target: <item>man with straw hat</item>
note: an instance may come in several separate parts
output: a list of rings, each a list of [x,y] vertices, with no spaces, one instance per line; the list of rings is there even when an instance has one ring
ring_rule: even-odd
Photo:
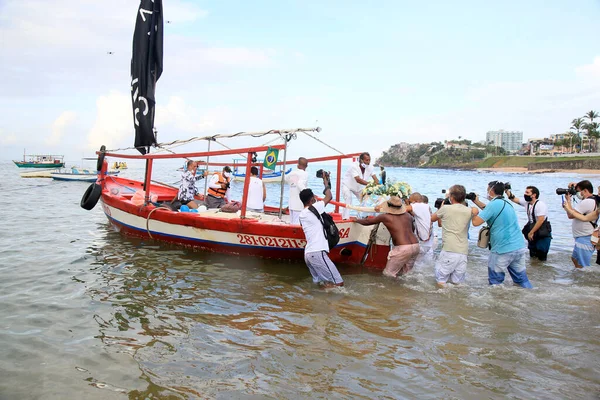
[[[408,273],[412,268],[416,258],[420,250],[419,242],[412,229],[413,221],[413,217],[408,213],[402,199],[397,196],[392,196],[388,201],[375,208],[375,211],[382,213],[374,217],[359,219],[354,221],[362,225],[373,225],[379,223],[383,223],[390,233],[394,246],[388,255],[388,260],[385,268],[383,274],[387,276],[394,277]]]

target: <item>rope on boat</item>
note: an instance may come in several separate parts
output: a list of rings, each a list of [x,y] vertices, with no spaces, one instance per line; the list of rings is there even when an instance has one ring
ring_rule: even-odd
[[[240,132],[233,134],[216,134],[211,136],[195,137],[188,139],[171,141],[173,142],[159,143],[153,147],[163,148],[178,145],[188,144],[193,142],[205,140],[214,141],[219,138],[234,138],[238,137],[249,136],[257,138],[272,134],[285,135],[289,134],[313,132],[320,132],[321,128],[317,127],[315,128],[301,128],[285,129],[273,130],[258,132]],[[115,152],[129,150],[137,150],[137,147],[128,147],[126,148],[122,148],[110,150],[106,152]]]
[[[153,237],[149,229],[149,220],[152,213],[160,209],[169,209],[165,207],[156,207],[156,208],[150,211],[146,219],[146,226],[147,232],[151,240]]]
[[[327,147],[328,147],[333,150],[341,154],[342,155],[344,155],[344,153],[340,151],[329,145],[323,141],[312,135],[307,132],[305,132],[306,135],[314,139]]]
[[[369,254],[373,244],[376,241],[378,229],[379,229],[380,223],[377,223],[371,231],[368,243],[360,263],[362,267],[364,264]]]

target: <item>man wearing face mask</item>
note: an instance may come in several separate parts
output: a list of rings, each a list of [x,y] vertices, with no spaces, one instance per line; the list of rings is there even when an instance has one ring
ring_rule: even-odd
[[[351,205],[353,195],[362,202],[362,191],[371,178],[376,184],[379,184],[379,180],[377,176],[374,172],[373,168],[370,164],[370,153],[364,152],[359,157],[359,161],[355,164],[346,172],[342,181],[342,196],[346,204]],[[343,219],[348,219],[349,217],[350,209],[343,207],[342,214]]]
[[[207,208],[221,208],[226,203],[225,199],[230,186],[231,176],[231,169],[229,166],[225,166],[221,172],[215,172],[211,177],[208,186],[208,192],[205,201]]]
[[[575,243],[571,258],[576,268],[581,268],[591,266],[591,258],[594,251],[594,247],[591,242],[591,236],[596,226],[595,221],[581,221],[578,219],[574,219],[574,216],[566,210],[568,218],[572,220],[572,231]],[[579,213],[585,215],[592,213],[596,210],[596,202],[593,193],[593,186],[589,180],[584,180],[575,184],[576,196],[580,201],[573,209]],[[573,183],[568,186],[572,187]]]
[[[505,192],[510,200],[526,208],[528,218],[528,222],[525,226],[522,231],[528,242],[528,247],[531,258],[537,258],[541,261],[545,261],[550,247],[551,239],[551,230],[549,221],[547,220],[548,208],[546,204],[539,199],[539,190],[534,186],[527,186],[522,199],[517,198],[508,188]]]
[[[506,186],[501,182],[493,181],[488,184],[488,197],[490,201],[486,206],[477,199],[475,202],[482,210],[479,214],[473,217],[472,222],[475,227],[487,223],[490,228],[490,241],[491,247],[488,262],[488,280],[490,285],[495,285],[503,283],[505,278],[505,270],[508,271],[514,283],[524,288],[533,288],[527,276],[525,263],[526,251],[514,208],[502,197]]]

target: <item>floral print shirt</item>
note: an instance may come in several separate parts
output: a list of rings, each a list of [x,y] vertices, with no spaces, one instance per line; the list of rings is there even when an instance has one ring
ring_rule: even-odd
[[[195,185],[196,181],[197,181],[203,178],[203,174],[194,175],[192,171],[187,170],[182,175],[182,179],[179,190],[178,195],[178,199],[181,201],[189,201],[193,200],[198,191]]]

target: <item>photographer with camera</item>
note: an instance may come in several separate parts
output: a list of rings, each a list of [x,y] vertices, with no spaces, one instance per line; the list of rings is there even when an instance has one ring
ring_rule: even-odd
[[[539,190],[534,186],[527,186],[522,199],[518,198],[511,192],[510,188],[506,188],[505,192],[509,200],[526,208],[528,219],[527,223],[522,230],[522,232],[528,242],[528,247],[531,258],[537,258],[541,261],[546,261],[552,238],[551,233],[551,225],[547,218],[548,212],[548,208],[546,204],[539,199]]]
[[[473,207],[465,207],[466,190],[464,186],[460,185],[453,185],[448,191],[450,204],[448,205],[444,202],[439,208],[431,217],[432,222],[441,221],[442,233],[442,250],[439,255],[435,264],[435,274],[437,285],[443,288],[448,281],[453,284],[459,284],[464,282],[466,274],[468,250],[469,249],[468,236],[468,231],[472,217],[478,214],[479,211]]]
[[[342,181],[342,195],[344,202],[348,205],[352,205],[352,197],[354,195],[362,203],[362,191],[371,178],[376,184],[379,184],[379,180],[377,176],[374,172],[373,168],[370,164],[371,159],[369,152],[365,152],[360,154],[358,162],[356,163],[346,172]],[[344,207],[342,211],[342,219],[349,219],[350,210],[348,208]]]
[[[574,207],[566,207],[566,201],[563,205],[569,219],[572,219],[572,231],[575,243],[571,258],[575,267],[580,268],[591,266],[591,258],[595,249],[591,241],[592,234],[596,228],[596,220],[590,221],[582,221],[576,218],[574,212],[576,212],[584,216],[591,214],[595,214],[597,207],[592,185],[589,180],[584,180],[575,184],[571,183],[568,189],[557,189],[557,194],[565,194],[569,203],[571,195],[575,194],[576,198],[580,200],[579,204]]]
[[[325,197],[322,201],[318,201],[311,189],[307,188],[302,190],[299,195],[304,207],[298,218],[304,232],[307,243],[304,249],[304,258],[311,274],[314,282],[326,288],[344,285],[343,280],[336,266],[330,259],[328,255],[329,251],[329,244],[324,232],[324,226],[322,221],[316,214],[320,215],[325,212],[326,205],[332,200],[332,196],[330,188],[329,173],[323,172],[322,176],[323,182],[325,188],[324,193]]]
[[[525,263],[526,251],[519,226],[516,213],[512,206],[503,197],[506,188],[503,182],[493,181],[488,184],[488,197],[490,201],[477,216],[473,216],[473,226],[479,226],[487,222],[489,228],[491,249],[488,261],[488,280],[491,285],[504,283],[506,269],[508,271],[514,283],[524,288],[533,288],[527,276]],[[479,205],[480,201],[476,199],[475,204]]]
[[[205,201],[207,208],[220,208],[226,203],[225,199],[230,186],[232,169],[228,166],[225,166],[221,172],[216,172],[212,175],[208,184],[208,192]]]

